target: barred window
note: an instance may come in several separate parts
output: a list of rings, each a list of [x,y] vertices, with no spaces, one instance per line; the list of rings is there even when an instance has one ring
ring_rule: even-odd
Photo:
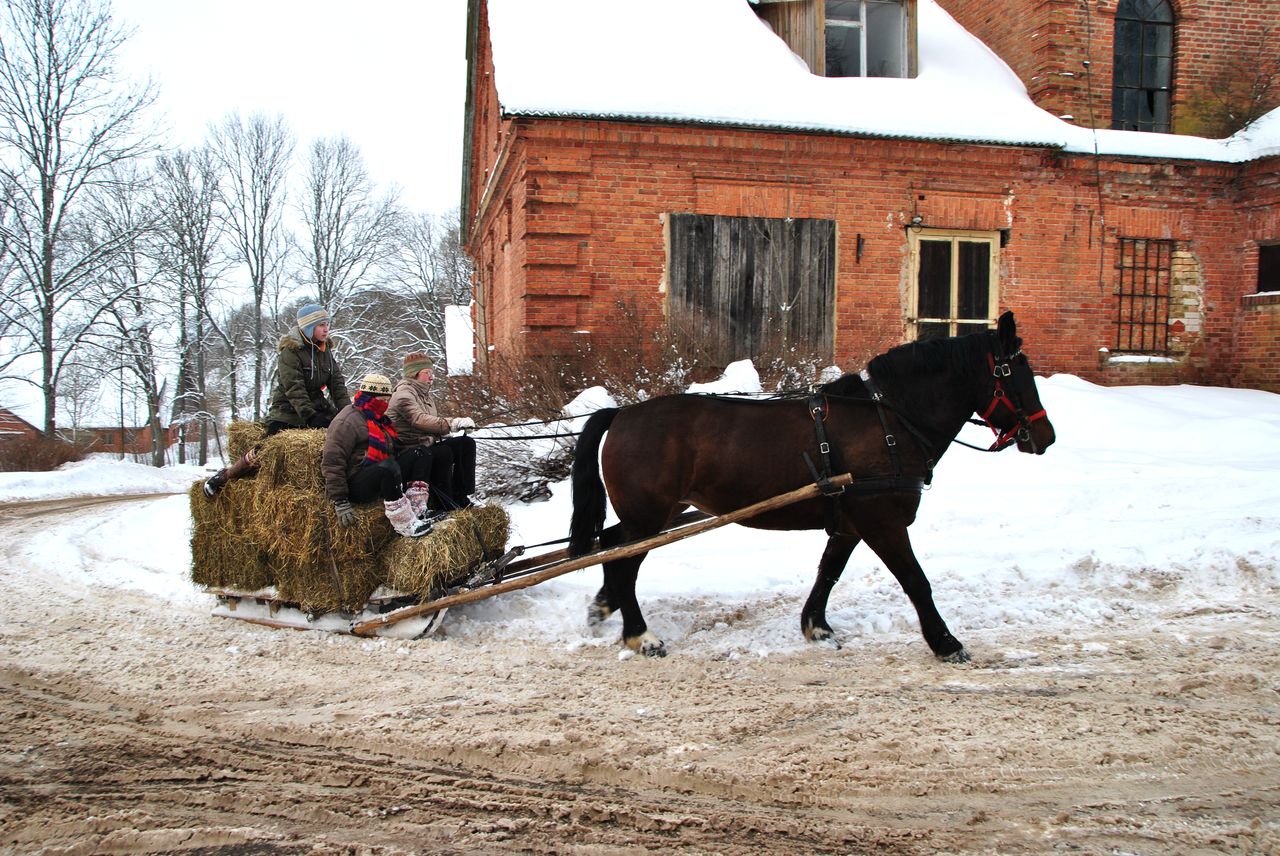
[[[1172,260],[1175,244],[1173,240],[1120,238],[1117,294],[1116,349],[1128,353],[1165,354],[1168,348],[1167,340],[1171,287]]]

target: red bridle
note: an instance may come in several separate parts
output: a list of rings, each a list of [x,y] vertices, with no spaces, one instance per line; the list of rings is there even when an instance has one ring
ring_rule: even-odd
[[[992,401],[980,415],[981,420],[996,434],[996,439],[990,450],[997,451],[1006,447],[1016,440],[1031,442],[1031,423],[1048,417],[1044,408],[1028,416],[1018,401],[1014,403],[1005,390],[1001,379],[1011,377],[1012,371],[1009,361],[1020,355],[1019,351],[997,362],[993,353],[988,353],[989,366],[995,380]],[[1002,405],[1007,407],[1015,417],[1017,424],[1007,429],[1000,429],[990,421],[990,416]]]

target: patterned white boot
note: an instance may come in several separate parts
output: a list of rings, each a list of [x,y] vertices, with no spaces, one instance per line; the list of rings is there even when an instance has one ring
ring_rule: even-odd
[[[429,486],[427,482],[415,480],[408,483],[405,487],[404,495],[408,498],[416,516],[421,519],[427,519],[432,515],[428,508],[429,498]]]
[[[399,534],[406,537],[418,537],[428,534],[432,528],[431,523],[418,519],[407,496],[403,496],[393,501],[384,501],[384,511],[394,530]]]

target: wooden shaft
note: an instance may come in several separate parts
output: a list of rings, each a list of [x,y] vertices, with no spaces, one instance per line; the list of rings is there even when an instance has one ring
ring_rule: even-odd
[[[581,556],[558,561],[539,571],[506,582],[467,591],[392,611],[373,619],[352,625],[351,632],[357,635],[367,635],[386,625],[449,607],[481,600],[502,593],[526,588],[572,571],[646,552],[655,548],[781,507],[821,496],[821,489],[814,483],[796,490],[770,498],[726,514],[697,522],[683,528],[667,531],[654,536]],[[831,478],[831,484],[846,488],[853,480],[848,473]]]

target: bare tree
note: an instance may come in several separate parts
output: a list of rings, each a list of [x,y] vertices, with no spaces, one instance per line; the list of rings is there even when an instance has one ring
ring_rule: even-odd
[[[144,404],[151,442],[150,454],[152,466],[164,466],[166,450],[161,414],[165,392],[165,359],[173,347],[166,332],[172,325],[171,302],[163,292],[158,281],[158,256],[155,245],[158,214],[155,208],[156,194],[144,191],[150,181],[133,166],[131,180],[99,189],[91,194],[85,231],[91,241],[95,235],[133,234],[134,238],[119,245],[101,276],[104,292],[121,295],[113,301],[87,342],[100,348],[103,367],[118,367],[121,399],[121,429],[126,428],[123,407],[125,391],[131,391]]]
[[[371,285],[372,274],[385,259],[400,216],[395,193],[378,198],[358,147],[344,136],[314,141],[311,148],[304,179],[304,195],[300,207],[306,230],[302,250],[306,266],[305,276],[321,303],[331,313],[338,314],[349,308],[358,289]]]
[[[237,260],[247,267],[256,315],[252,320],[253,380],[253,417],[261,418],[264,383],[264,354],[266,347],[263,325],[263,308],[271,288],[277,284],[286,249],[282,219],[285,197],[285,183],[295,141],[282,116],[272,118],[256,113],[244,121],[236,112],[211,129],[212,147],[222,167],[222,207]]]
[[[199,424],[199,465],[208,460],[208,429],[213,417],[207,378],[207,361],[211,334],[222,338],[230,348],[232,344],[214,320],[214,297],[222,262],[219,250],[221,224],[216,211],[220,177],[215,157],[207,147],[162,157],[158,161],[156,189],[159,218],[158,238],[164,270],[175,290],[179,319],[179,370],[173,417],[179,422],[183,445],[187,426]],[[229,381],[234,419],[237,379],[233,361]]]
[[[114,26],[106,0],[4,0],[0,16],[0,182],[11,201],[7,217],[0,224],[0,236],[15,265],[3,309],[8,335],[17,339],[4,369],[25,353],[40,355],[45,434],[52,436],[56,428],[56,393],[61,370],[98,314],[106,311],[113,297],[90,309],[87,321],[69,329],[63,319],[85,303],[85,290],[94,285],[103,262],[128,235],[116,235],[101,243],[73,244],[65,239],[69,220],[87,188],[114,180],[110,168],[151,152],[151,141],[137,132],[142,115],[155,98],[150,82],[133,86],[120,81],[113,62],[127,35]]]
[[[440,217],[424,212],[403,218],[396,235],[395,252],[388,264],[388,272],[396,277],[399,284],[386,295],[381,329],[395,330],[404,346],[427,352],[442,364],[445,360],[445,307],[449,305],[467,305],[471,299],[471,262],[460,245],[459,212],[455,209]]]

